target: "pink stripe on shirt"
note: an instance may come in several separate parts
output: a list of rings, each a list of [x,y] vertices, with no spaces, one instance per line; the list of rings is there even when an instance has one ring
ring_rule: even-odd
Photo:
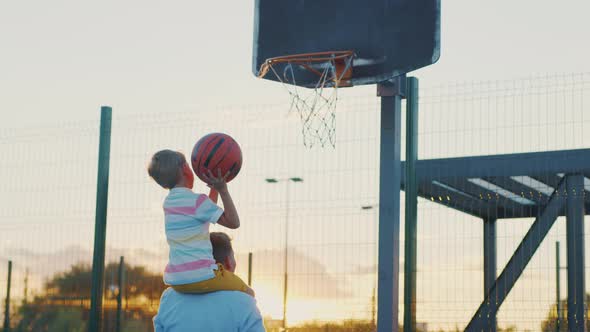
[[[193,215],[197,212],[196,211],[203,203],[207,199],[206,195],[203,194],[198,197],[194,206],[176,207],[166,207],[164,208],[165,214],[170,215]]]
[[[197,269],[210,267],[210,266],[215,264],[215,260],[204,259],[203,260],[199,260],[176,265],[168,264],[166,267],[165,272],[169,273],[182,272],[188,271],[191,270],[197,270]]]

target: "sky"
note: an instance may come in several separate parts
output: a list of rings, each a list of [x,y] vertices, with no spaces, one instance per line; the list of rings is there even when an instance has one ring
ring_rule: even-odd
[[[200,1],[176,1],[172,4],[153,1],[103,1],[95,3],[59,0],[50,2],[36,1],[0,1],[0,89],[1,111],[7,121],[2,121],[0,128],[66,120],[95,119],[99,105],[111,105],[124,114],[203,111],[215,105],[275,104],[285,98],[280,86],[255,79],[251,72],[253,1],[212,2]],[[570,0],[561,2],[524,0],[508,1],[453,0],[442,3],[442,40],[441,58],[436,65],[415,72],[425,85],[476,80],[491,80],[520,77],[536,74],[588,71],[590,51],[587,41],[589,29],[586,18],[590,5],[586,0]],[[373,86],[351,89],[347,94],[372,93]]]
[[[273,294],[279,293],[285,185],[265,186],[264,177],[303,176],[303,186],[291,186],[293,269],[299,273],[299,288],[293,295],[293,321],[357,316],[365,318],[374,280],[369,272],[374,271],[375,211],[360,211],[359,205],[376,204],[378,142],[375,86],[339,90],[344,101],[338,116],[339,150],[306,150],[301,147],[297,119],[285,116],[288,97],[280,85],[256,79],[251,72],[253,2],[176,1],[172,4],[153,1],[106,1],[88,4],[72,1],[0,1],[0,115],[0,137],[9,137],[2,142],[3,172],[0,213],[2,258],[8,253],[38,267],[38,281],[85,255],[90,249],[95,188],[96,128],[100,105],[112,105],[115,113],[108,244],[111,258],[123,252],[156,270],[165,260],[166,245],[160,229],[160,201],[166,193],[153,186],[143,171],[151,153],[161,148],[173,146],[188,152],[200,132],[218,130],[229,132],[242,144],[246,165],[234,183],[236,199],[250,226],[233,234],[239,255],[253,250],[265,263],[258,265],[260,304],[264,313],[280,318],[281,311]],[[590,72],[587,15],[590,5],[587,1],[500,1],[453,0],[442,3],[441,59],[435,65],[414,72],[423,87],[486,81],[486,87],[502,85],[513,79],[556,73]],[[456,104],[447,101],[424,106],[425,117],[421,117],[421,154],[423,158],[588,147],[590,136],[577,93],[563,103],[559,94],[550,96],[552,103],[571,107],[571,111],[555,112],[554,107],[543,106],[531,95],[523,97],[527,106],[478,104],[478,112],[469,112],[470,99]],[[475,307],[481,290],[480,225],[471,218],[421,200],[420,266],[424,274],[419,291],[419,319],[433,321],[446,328],[465,318],[464,312]],[[537,273],[550,268],[552,244],[542,250],[528,279],[533,283],[514,289],[515,301],[506,303],[505,320],[537,326],[538,316],[519,322],[518,311],[530,294],[553,284]],[[499,267],[526,229],[526,224],[499,229]],[[442,310],[438,299],[450,299],[457,290],[468,295],[451,301]],[[521,117],[515,130],[510,115],[516,110],[531,117]],[[563,223],[548,237],[552,240],[563,238]],[[457,266],[443,258],[459,256],[463,258]],[[342,306],[329,306],[337,300]],[[539,134],[536,140],[524,139]],[[449,238],[457,243],[440,241]]]

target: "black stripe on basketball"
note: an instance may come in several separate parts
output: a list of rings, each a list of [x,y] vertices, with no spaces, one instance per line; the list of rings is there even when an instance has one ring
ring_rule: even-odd
[[[204,167],[208,168],[210,162],[213,157],[219,148],[223,143],[225,140],[226,139],[222,137],[219,141],[213,148],[211,152],[209,154],[204,164]]]
[[[191,161],[194,162],[195,162],[198,154],[198,152],[204,140],[204,138],[201,138],[197,143],[193,149],[191,156]]]
[[[227,155],[231,153],[232,150],[234,145],[235,145],[235,142],[228,142],[230,143],[225,153],[217,163],[212,169],[217,169],[218,167],[223,161],[227,156]]]
[[[223,137],[216,136],[218,135],[216,134],[210,134],[203,138],[205,141],[209,140],[203,149],[203,151],[207,151],[210,145],[212,144],[217,140],[223,139]],[[200,153],[200,157],[198,161],[197,162],[197,169],[200,169],[202,166],[202,160],[204,156],[204,154],[202,153]],[[209,138],[207,138],[207,136],[212,136]]]
[[[237,165],[240,163],[236,162],[230,167],[229,171],[232,176],[236,176],[239,171],[241,167],[241,165]]]
[[[228,174],[227,181],[231,181],[239,173],[242,163],[242,155],[240,147],[234,139],[226,134],[220,133],[211,133],[201,138],[195,145],[192,152],[192,167],[196,174],[202,181],[207,182],[208,178],[205,174],[209,171],[216,173],[220,169],[223,175]]]

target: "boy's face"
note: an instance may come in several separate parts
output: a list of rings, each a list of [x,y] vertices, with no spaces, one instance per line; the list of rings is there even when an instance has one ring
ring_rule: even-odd
[[[194,183],[194,175],[189,165],[186,162],[183,164],[182,171],[185,183],[185,186],[190,189],[193,189]]]

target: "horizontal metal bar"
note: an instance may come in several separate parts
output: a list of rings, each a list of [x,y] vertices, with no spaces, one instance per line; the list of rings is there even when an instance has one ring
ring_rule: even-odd
[[[421,197],[466,213],[479,218],[490,218],[489,207],[485,202],[460,192],[455,192],[434,183],[420,183],[418,187],[418,193]]]
[[[509,177],[484,177],[483,179],[512,193],[516,195],[515,196],[524,198],[532,201],[538,204],[544,205],[549,201],[549,197],[540,191],[516,181]]]
[[[481,218],[487,217],[500,219],[515,218],[533,218],[538,216],[539,211],[545,205],[533,205],[520,209],[511,209],[500,205],[495,202],[476,199],[467,193],[460,194],[439,186],[420,184],[418,193],[420,197],[462,212]],[[590,214],[590,199],[587,194],[587,200],[585,203],[585,208],[586,214]],[[566,213],[562,211],[558,214],[563,217]]]
[[[480,199],[487,204],[490,209],[497,209],[499,206],[507,215],[516,216],[525,214],[528,215],[536,215],[537,206],[531,206],[518,203],[499,194],[498,193],[483,187],[463,178],[442,180],[441,182],[460,191],[467,193]]]
[[[419,160],[416,167],[418,181],[428,181],[433,179],[456,178],[469,178],[524,176],[539,176],[543,177],[549,174],[568,173],[579,173],[590,174],[590,149],[578,149],[576,150],[569,150],[498,155],[454,158],[441,159]],[[402,175],[405,167],[405,162],[402,162]],[[402,182],[406,180],[402,177]]]
[[[536,175],[530,176],[531,178],[544,184],[554,189],[557,188],[561,180],[561,177],[555,174],[547,174],[543,175]]]

